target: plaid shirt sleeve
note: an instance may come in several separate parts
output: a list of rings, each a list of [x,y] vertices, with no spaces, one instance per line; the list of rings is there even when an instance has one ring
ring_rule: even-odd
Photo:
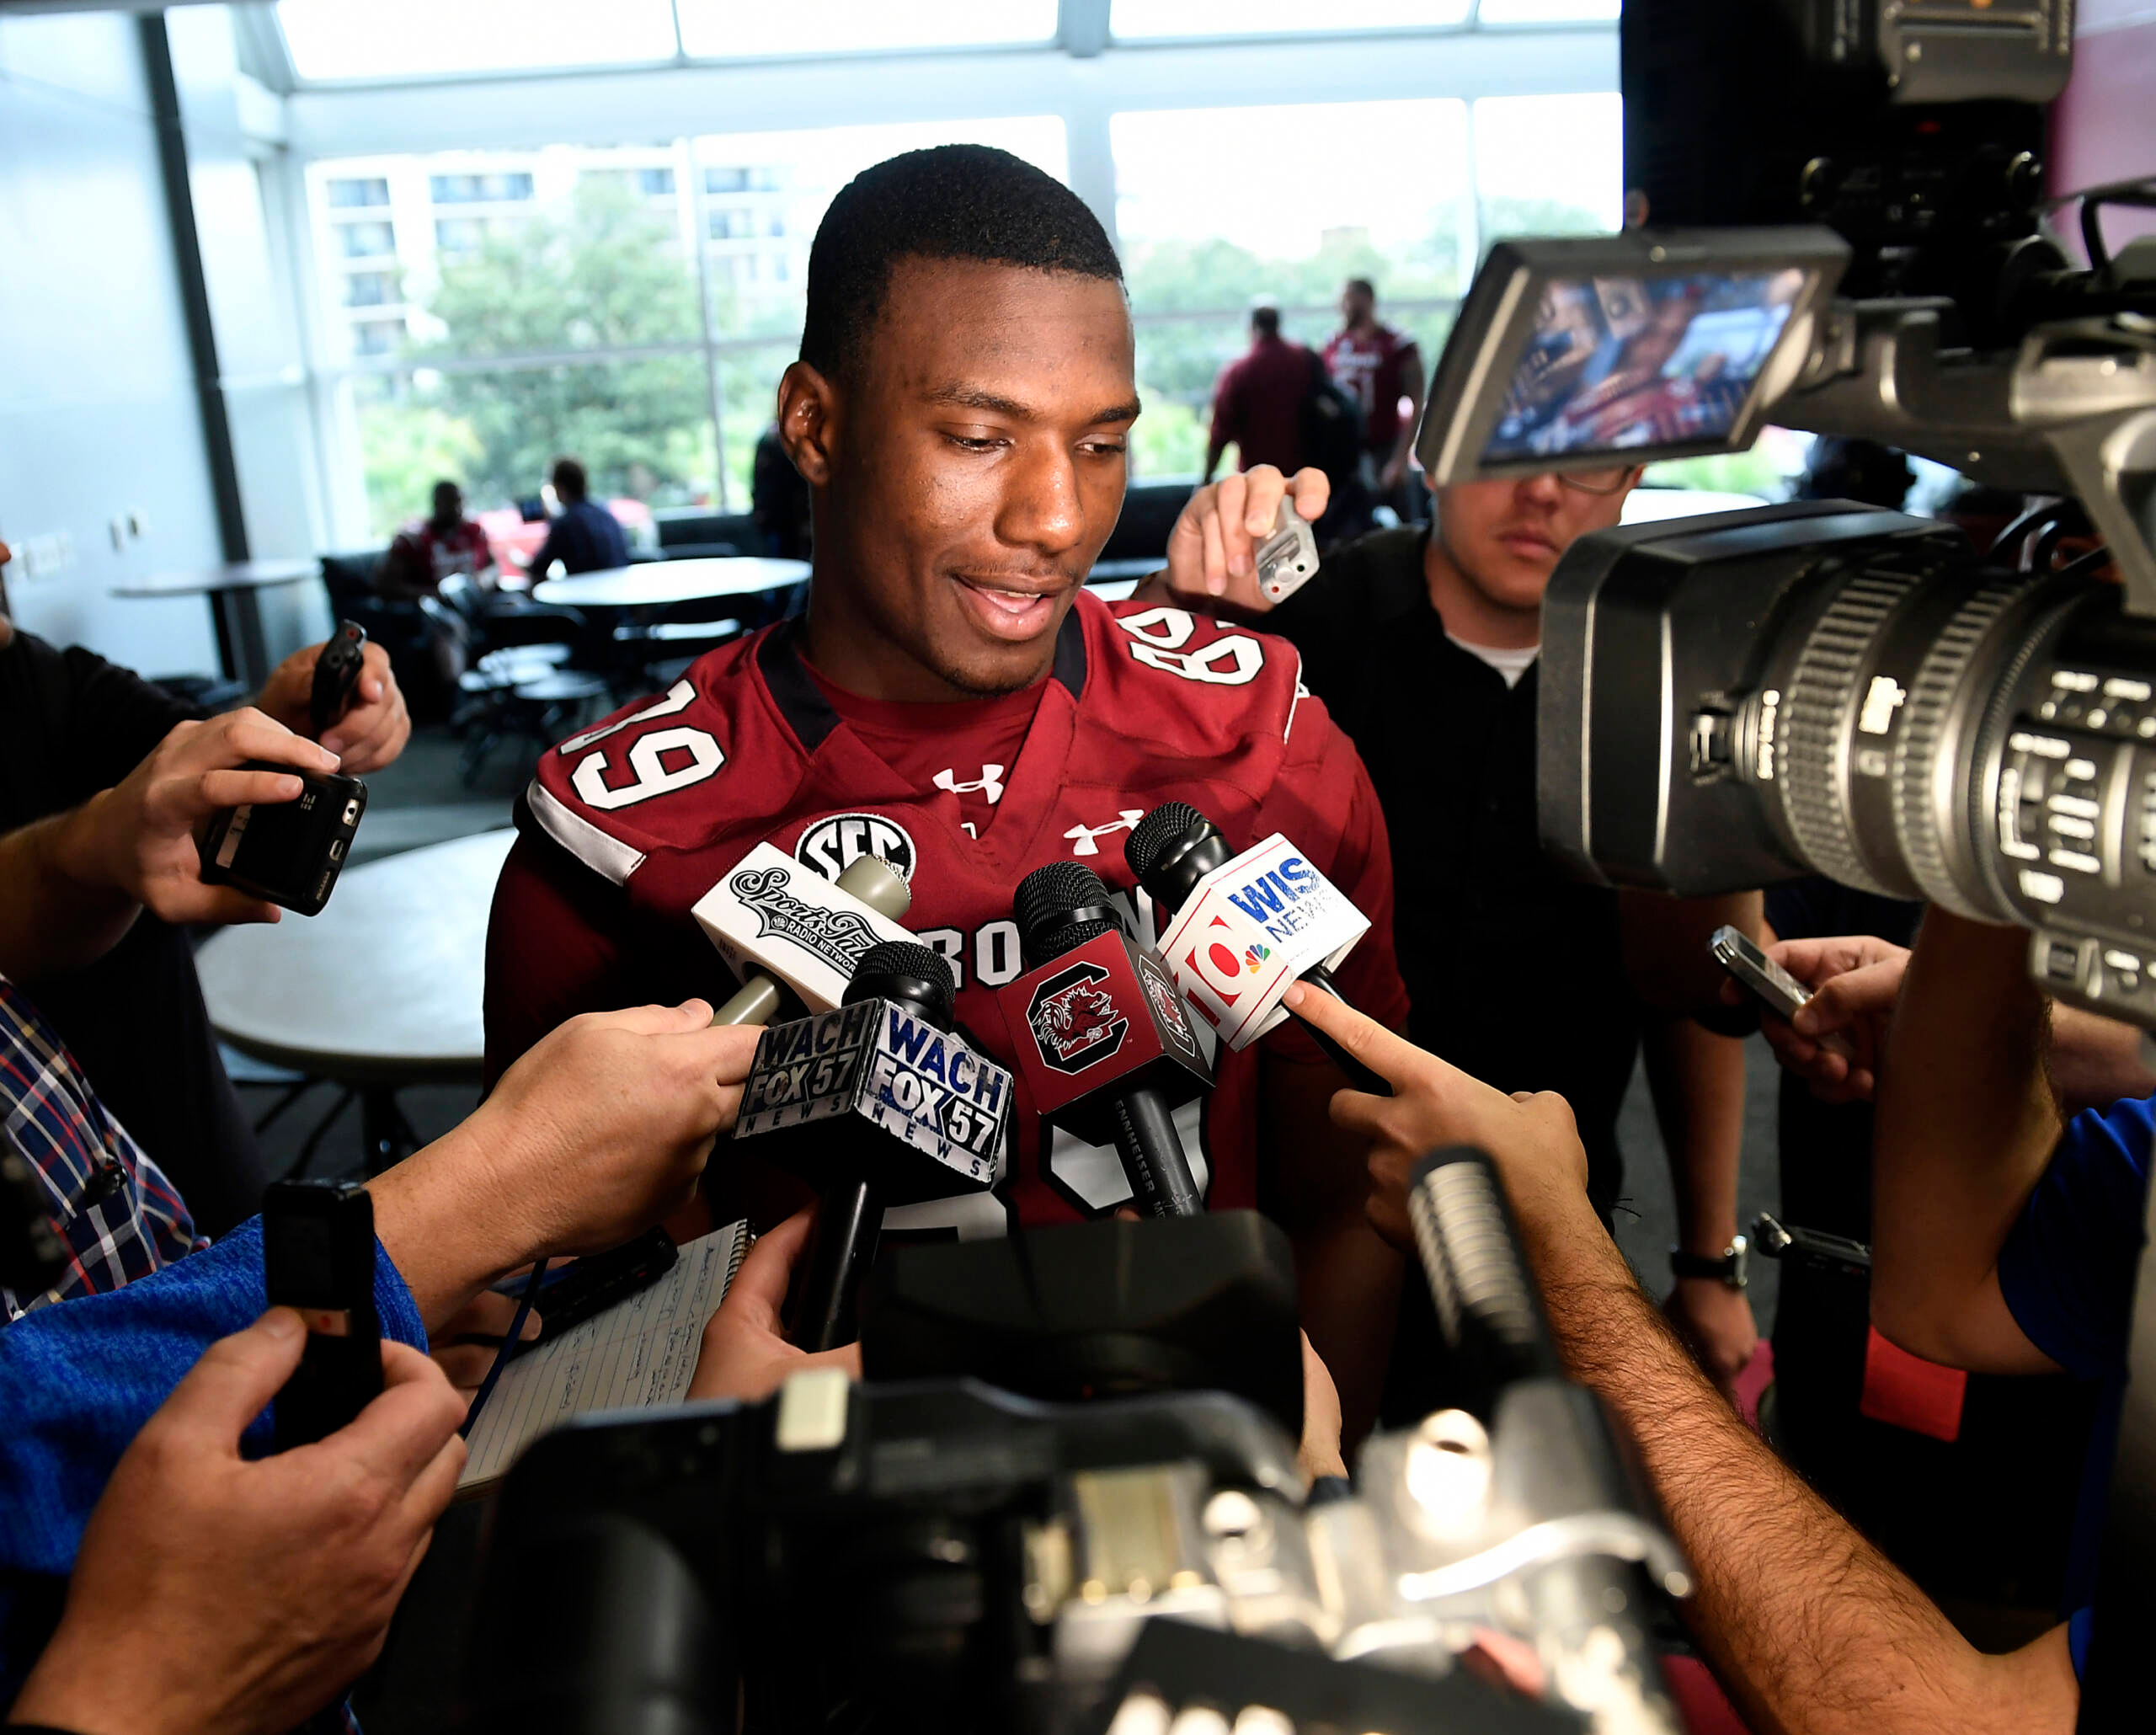
[[[51,1219],[69,1248],[69,1265],[53,1289],[22,1296],[0,1285],[0,1324],[11,1323],[31,1310],[61,1300],[109,1292],[147,1276],[205,1245],[172,1182],[102,1105],[58,1035],[19,987],[0,976],[0,1135],[25,1158],[47,1191]]]

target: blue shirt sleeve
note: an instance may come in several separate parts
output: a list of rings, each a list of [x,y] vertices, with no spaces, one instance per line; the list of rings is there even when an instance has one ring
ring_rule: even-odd
[[[251,1326],[267,1307],[259,1216],[206,1249],[117,1290],[37,1308],[0,1332],[0,1613],[8,1601],[5,1575],[64,1574],[71,1570],[84,1524],[124,1450],[211,1343]],[[426,1337],[412,1297],[387,1253],[377,1242],[375,1290],[383,1336],[425,1350]],[[267,1410],[243,1437],[247,1456],[262,1455],[270,1445]]]
[[[2134,1288],[2141,1252],[2152,1130],[2156,1129],[2156,1098],[2121,1100],[2104,1111],[2088,1110],[2073,1118],[2001,1252],[1998,1268],[2002,1295],[2016,1322],[2032,1343],[2067,1370],[2086,1379],[2105,1379],[2123,1375]]]

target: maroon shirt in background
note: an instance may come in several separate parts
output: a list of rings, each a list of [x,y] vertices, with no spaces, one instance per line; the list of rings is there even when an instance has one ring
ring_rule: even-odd
[[[1257,464],[1270,463],[1291,475],[1303,462],[1299,430],[1302,405],[1310,392],[1316,361],[1310,350],[1276,336],[1255,339],[1250,350],[1223,370],[1214,394],[1211,438],[1215,451],[1231,442],[1238,446],[1238,469],[1246,471]]]
[[[1400,401],[1405,391],[1404,366],[1406,358],[1417,352],[1413,339],[1380,324],[1368,339],[1345,329],[1335,334],[1324,349],[1323,358],[1331,377],[1357,398],[1364,411],[1365,446],[1370,450],[1389,457],[1401,430]]]

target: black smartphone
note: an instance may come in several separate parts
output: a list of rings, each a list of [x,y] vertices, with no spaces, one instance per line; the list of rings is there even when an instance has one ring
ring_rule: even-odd
[[[299,798],[287,803],[248,804],[213,814],[198,839],[201,879],[208,884],[227,884],[307,916],[319,913],[329,899],[367,803],[366,786],[359,779],[336,774],[297,772],[289,766],[252,761],[241,768],[299,776],[304,787]]]
[[[356,622],[339,621],[336,629],[319,655],[315,665],[310,697],[310,714],[312,735],[318,740],[324,732],[344,717],[364,667],[364,649],[368,635]]]
[[[278,1451],[315,1441],[349,1424],[383,1388],[381,1332],[373,1296],[376,1244],[370,1193],[357,1182],[302,1180],[276,1182],[266,1189],[262,1215],[265,1284],[270,1305],[292,1306],[301,1313],[309,1333],[300,1365],[275,1400],[272,1419]]]

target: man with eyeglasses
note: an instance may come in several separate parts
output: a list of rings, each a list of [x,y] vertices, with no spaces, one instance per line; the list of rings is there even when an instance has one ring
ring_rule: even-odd
[[[1536,674],[1542,596],[1556,561],[1578,536],[1615,525],[1640,472],[1620,469],[1456,484],[1435,490],[1435,524],[1376,531],[1330,553],[1315,579],[1276,608],[1257,594],[1250,551],[1270,525],[1248,522],[1251,473],[1200,491],[1176,527],[1204,558],[1174,560],[1171,573],[1203,573],[1203,591],[1149,579],[1148,595],[1207,611],[1255,615],[1302,652],[1304,682],[1352,738],[1369,769],[1388,825],[1396,884],[1397,959],[1411,994],[1410,1039],[1500,1089],[1558,1091],[1572,1104],[1590,1159],[1589,1194],[1608,1222],[1623,1181],[1615,1124],[1642,1042],[1673,1170],[1678,1218],[1670,1313],[1725,1386],[1748,1359],[1756,1341],[1736,1237],[1736,1171],[1744,1102],[1742,1046],[1673,1015],[1710,1002],[1718,988],[1705,938],[1722,920],[1757,926],[1748,900],[1671,900],[1572,883],[1539,849],[1536,811]],[[1387,1421],[1413,1422],[1444,1396],[1429,1383],[1440,1361],[1428,1296],[1408,1284],[1385,1404]],[[1325,478],[1305,469],[1291,483],[1298,511],[1315,520],[1326,504]]]

